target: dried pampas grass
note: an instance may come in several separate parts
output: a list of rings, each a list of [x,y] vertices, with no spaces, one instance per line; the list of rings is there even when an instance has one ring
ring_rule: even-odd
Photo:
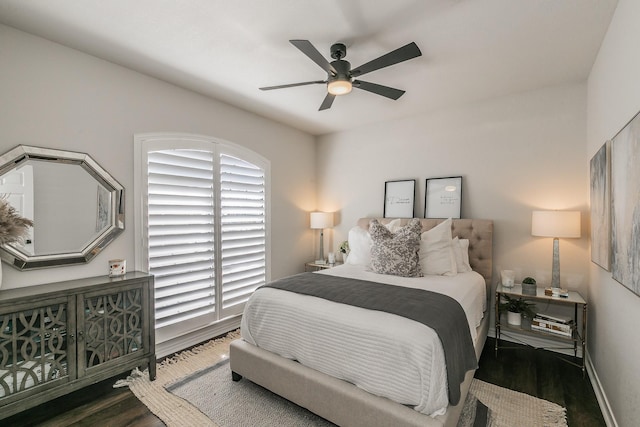
[[[25,238],[29,227],[33,226],[33,222],[30,220],[20,216],[13,206],[11,206],[5,199],[0,199],[0,245],[9,243],[20,242]]]

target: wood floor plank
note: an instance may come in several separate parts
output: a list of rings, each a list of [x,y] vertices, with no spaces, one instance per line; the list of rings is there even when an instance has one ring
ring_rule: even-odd
[[[558,404],[566,408],[566,403],[564,397],[565,394],[563,388],[564,384],[567,379],[563,373],[569,370],[579,370],[578,368],[564,363],[560,360],[544,351],[539,351],[535,360],[537,383],[537,387],[534,393],[528,393]]]
[[[81,427],[111,426],[116,427],[128,426],[155,427],[165,427],[164,423],[152,413],[135,396],[127,387],[114,389],[113,385],[121,376],[106,380],[51,401],[21,413],[0,421],[1,427],[64,427],[68,426]]]

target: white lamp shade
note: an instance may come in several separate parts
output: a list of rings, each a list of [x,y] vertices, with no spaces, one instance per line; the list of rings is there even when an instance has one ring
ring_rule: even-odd
[[[531,234],[534,236],[560,238],[577,238],[581,237],[580,211],[533,211],[532,216],[532,229]]]
[[[318,229],[333,228],[333,213],[319,212],[310,212],[310,228],[314,229]]]

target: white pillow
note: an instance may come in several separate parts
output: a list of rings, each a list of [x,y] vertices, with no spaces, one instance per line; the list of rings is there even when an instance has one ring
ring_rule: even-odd
[[[385,223],[385,227],[392,233],[395,233],[400,229],[402,228],[401,223],[401,219],[398,218],[393,220],[386,224]]]
[[[368,231],[358,226],[354,226],[348,233],[349,251],[347,258],[347,264],[370,266],[371,260],[371,254],[372,240]],[[390,231],[394,233],[401,228],[401,219],[395,219],[384,226]]]
[[[469,257],[468,253],[469,241],[468,239],[460,239],[456,236],[452,241],[452,245],[456,261],[457,272],[460,273],[472,271],[472,269],[469,263]]]
[[[424,275],[442,275],[453,276],[457,274],[456,258],[453,250],[451,228],[451,219],[449,218],[430,230],[422,233],[421,238],[419,255],[421,268]]]
[[[349,251],[346,264],[361,265],[369,266],[371,259],[370,251],[371,251],[372,242],[369,232],[358,226],[354,226],[348,233]]]

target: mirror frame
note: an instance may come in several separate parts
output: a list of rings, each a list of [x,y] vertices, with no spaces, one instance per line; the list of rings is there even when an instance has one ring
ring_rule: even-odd
[[[83,153],[20,145],[0,156],[0,176],[18,167],[29,160],[77,165],[89,173],[97,182],[105,187],[111,193],[111,220],[109,225],[80,251],[41,255],[28,255],[9,244],[0,245],[0,258],[13,267],[20,270],[27,270],[85,263],[89,262],[120,234],[124,231],[124,188],[105,170],[87,154]]]

